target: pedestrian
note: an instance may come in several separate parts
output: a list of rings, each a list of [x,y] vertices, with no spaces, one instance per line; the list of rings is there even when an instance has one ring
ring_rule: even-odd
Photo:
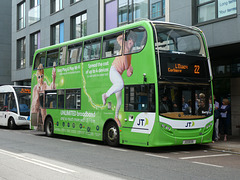
[[[218,141],[220,139],[219,134],[219,120],[220,116],[219,107],[219,103],[216,99],[215,94],[214,96],[214,133],[213,133],[214,135],[213,140]]]
[[[221,118],[221,121],[220,119],[222,126],[223,124],[224,134],[224,141],[227,141],[227,137],[230,125],[231,114],[229,113],[231,113],[231,109],[229,100],[225,98],[226,99],[223,99],[221,108],[219,109]]]
[[[219,107],[219,103],[220,102],[216,101],[216,97],[214,95],[214,125],[213,132],[212,141],[215,142],[213,141],[218,141],[219,139],[219,120],[220,116]]]

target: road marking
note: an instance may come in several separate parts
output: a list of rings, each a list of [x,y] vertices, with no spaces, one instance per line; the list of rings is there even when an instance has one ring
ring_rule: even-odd
[[[203,165],[215,167],[223,168],[223,166],[222,166],[211,164],[199,162],[191,162],[193,163]]]
[[[204,158],[215,157],[228,156],[233,155],[231,154],[215,154],[217,155],[212,155],[198,156],[184,157],[178,158],[183,160],[190,159]]]
[[[50,166],[60,169],[70,172],[75,173],[73,172],[77,172],[76,171],[66,168],[56,165],[50,163],[35,159],[31,158],[29,158],[29,159],[38,163],[40,163]]]
[[[61,139],[60,141],[65,142],[69,142],[67,143],[73,142],[69,140],[65,140]]]
[[[110,148],[110,149],[118,151],[126,152],[127,150],[115,148]]]
[[[81,144],[94,147],[97,145],[85,143],[81,143]]]
[[[165,156],[161,156],[152,154],[146,154],[144,155],[155,157],[167,159],[170,157]]]
[[[191,152],[186,151],[182,151],[182,153],[189,154]]]
[[[66,174],[68,172],[64,171],[60,170],[61,169],[54,168],[50,166],[47,166],[43,164],[39,163],[29,160],[21,158],[15,157],[18,159],[29,163],[34,164],[39,166],[44,167],[48,169],[49,169],[62,173]]]
[[[59,166],[49,163],[39,160],[31,158],[21,155],[0,149],[0,153],[4,155],[6,155],[17,159],[20,160],[33,164],[49,169],[62,173],[66,174],[67,173],[72,173],[76,172],[76,171],[69,169]]]

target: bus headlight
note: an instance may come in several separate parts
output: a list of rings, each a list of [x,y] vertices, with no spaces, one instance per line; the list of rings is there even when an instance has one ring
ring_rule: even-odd
[[[26,118],[22,116],[20,116],[19,115],[18,120],[26,120]]]
[[[163,123],[162,122],[161,127],[165,130],[166,130],[170,132],[172,129],[172,127],[170,125]]]
[[[213,123],[212,122],[208,123],[205,127],[205,131],[204,129],[205,133],[207,131],[212,127]]]

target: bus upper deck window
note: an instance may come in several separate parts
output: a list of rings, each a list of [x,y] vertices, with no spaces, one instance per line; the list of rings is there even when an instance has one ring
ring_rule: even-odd
[[[45,64],[45,57],[46,53],[44,52],[41,53],[37,54],[35,59],[34,68],[35,69],[37,69],[40,63],[41,64],[42,64],[44,68]]]
[[[105,36],[103,39],[103,49],[102,58],[114,57],[115,56],[121,55],[121,47],[122,45],[118,43],[123,43],[118,41],[118,37],[119,37],[123,35],[122,33],[123,32],[111,35]]]
[[[68,47],[68,53],[67,64],[69,64],[76,63],[81,61],[82,48],[82,44],[80,42],[79,44],[75,44]]]
[[[55,50],[48,51],[47,54],[47,58],[46,67],[50,67],[55,66],[58,64],[58,59],[59,49],[55,49]]]
[[[59,60],[59,65],[65,65],[66,55],[66,46],[62,47],[61,47],[60,51]]]
[[[125,47],[124,53],[124,54],[135,53],[139,52],[145,47],[147,39],[147,35],[146,30],[142,27],[138,27],[140,28],[136,28],[128,30],[125,33],[125,43],[126,41],[125,46],[126,46],[127,43],[128,45],[128,41],[132,41],[133,45],[129,48],[131,49]]]
[[[83,61],[96,60],[100,58],[101,43],[101,39],[99,37],[98,39],[94,39],[89,41],[84,42],[84,48],[83,57]]]

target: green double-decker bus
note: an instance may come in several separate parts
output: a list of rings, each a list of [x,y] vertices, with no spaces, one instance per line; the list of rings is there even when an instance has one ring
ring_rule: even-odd
[[[190,27],[172,23],[144,20],[110,30],[40,49],[35,52],[33,63],[31,87],[31,127],[41,131],[45,131],[47,136],[59,134],[103,141],[112,146],[121,144],[151,147],[208,143],[212,141],[213,124],[212,81],[212,75],[207,45],[203,32],[195,27]]]

